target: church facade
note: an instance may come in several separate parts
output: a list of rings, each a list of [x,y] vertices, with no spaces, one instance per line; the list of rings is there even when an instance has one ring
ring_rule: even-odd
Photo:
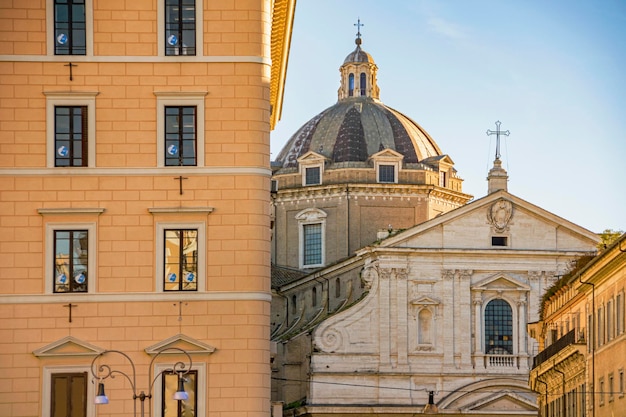
[[[328,416],[359,415],[363,416],[433,414],[470,416],[537,415],[536,395],[527,384],[537,344],[526,332],[526,323],[536,321],[542,294],[576,259],[595,250],[597,235],[508,192],[508,178],[498,154],[488,177],[487,196],[473,201],[464,192],[450,156],[443,154],[429,135],[416,123],[380,103],[373,58],[362,50],[359,36],[356,49],[343,61],[338,103],[313,118],[289,140],[275,162],[273,177],[279,188],[274,196],[272,337],[273,343],[272,400],[283,402],[285,415]]]

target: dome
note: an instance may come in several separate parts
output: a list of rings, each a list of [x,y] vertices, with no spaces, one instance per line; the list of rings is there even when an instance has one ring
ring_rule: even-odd
[[[287,168],[297,166],[297,159],[309,151],[313,151],[326,157],[333,163],[352,162],[365,162],[372,155],[384,149],[392,149],[403,155],[405,163],[417,163],[427,158],[441,155],[441,151],[433,140],[423,128],[402,113],[383,104],[379,101],[366,97],[355,97],[342,100],[318,114],[307,122],[290,138],[277,157],[275,165]]]
[[[360,45],[358,45],[355,50],[348,55],[344,60],[344,64],[351,63],[368,63],[375,64],[374,60],[370,54],[361,49]]]
[[[402,113],[382,103],[379,99],[379,88],[377,84],[377,67],[371,55],[361,49],[362,38],[357,32],[356,47],[346,58],[340,68],[341,84],[338,93],[338,102],[320,113],[304,124],[287,142],[272,165],[276,167],[290,168],[298,166],[298,158],[311,151],[323,155],[332,164],[341,163],[345,166],[357,166],[344,163],[364,163],[373,155],[385,149],[391,149],[403,155],[403,163],[420,163],[425,159],[443,155],[436,143],[423,128]]]

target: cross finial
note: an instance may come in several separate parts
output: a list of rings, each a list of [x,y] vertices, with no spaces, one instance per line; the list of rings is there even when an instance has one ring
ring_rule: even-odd
[[[496,160],[500,159],[500,135],[509,136],[510,134],[510,130],[502,131],[500,129],[501,124],[500,120],[495,122],[496,126],[496,131],[488,130],[487,129],[487,134],[488,136],[496,134],[496,154],[495,156]]]
[[[357,43],[361,44],[360,43],[361,36],[360,29],[361,27],[365,25],[360,23],[360,18],[358,18],[357,23],[353,25],[357,27],[357,35],[356,33],[357,39]]]

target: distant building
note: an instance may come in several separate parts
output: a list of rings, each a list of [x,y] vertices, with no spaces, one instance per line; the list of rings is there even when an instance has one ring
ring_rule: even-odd
[[[0,312],[0,414],[4,417],[25,416],[68,417],[132,415],[133,397],[129,382],[120,374],[104,382],[110,404],[94,406],[97,384],[90,367],[93,357],[110,348],[125,352],[137,367],[136,391],[154,394],[145,401],[154,416],[270,416],[270,231],[270,131],[280,117],[295,0],[208,1],[204,0],[109,1],[79,0],[1,1],[0,6]],[[177,353],[159,356],[152,367],[147,366],[159,351],[170,346],[188,350],[194,364],[184,383],[190,397],[177,406],[168,393],[177,389],[177,374],[158,374],[185,356]],[[101,359],[119,370],[132,374],[131,366],[123,357],[112,355]],[[150,382],[149,372],[159,377]]]
[[[272,400],[283,403],[285,416],[347,416],[416,415],[423,412],[466,416],[537,415],[536,395],[528,386],[528,376],[538,344],[526,334],[526,323],[536,320],[542,294],[576,259],[595,250],[597,235],[507,192],[508,177],[497,154],[488,178],[488,196],[470,202],[471,196],[464,194],[452,160],[419,125],[406,116],[380,102],[374,59],[362,49],[360,35],[355,50],[348,55],[340,69],[341,81],[337,103],[310,120],[292,136],[273,163],[274,179],[272,339],[274,343]]]
[[[528,325],[530,331],[540,342],[541,350],[534,360],[529,382],[531,388],[537,392],[541,416],[598,417],[622,415],[626,409],[625,389],[626,347],[626,312],[625,299],[626,277],[626,235],[622,235],[614,244],[595,257],[580,265],[577,271],[566,275],[551,289],[541,307],[543,318],[539,321]]]

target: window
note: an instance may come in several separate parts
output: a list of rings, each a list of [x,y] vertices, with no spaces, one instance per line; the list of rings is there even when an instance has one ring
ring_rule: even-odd
[[[321,184],[320,167],[316,166],[317,167],[309,167],[305,168],[305,185],[316,185]]]
[[[206,222],[182,222],[178,223],[166,222],[157,222],[156,227],[156,267],[156,284],[160,291],[168,292],[189,291],[204,291],[206,284]]]
[[[179,374],[172,371],[167,371],[162,374],[162,417],[192,417],[196,415],[197,405],[197,371],[191,369],[189,372],[181,376],[183,379],[183,386],[185,391],[189,397],[187,400],[175,400],[173,397],[175,392],[177,392],[179,384]]]
[[[72,167],[95,167],[95,108],[97,92],[44,92],[47,98],[46,107],[47,166],[63,168]]]
[[[605,342],[605,335],[604,318],[603,311],[602,307],[601,307],[597,309],[597,346],[602,346]]]
[[[165,0],[165,55],[196,55],[196,9],[195,0]]]
[[[505,247],[508,246],[508,240],[506,236],[492,236],[492,246],[501,246]]]
[[[165,229],[164,232],[164,291],[196,291],[198,287],[198,230],[192,229]]]
[[[88,230],[54,230],[54,263],[53,267],[55,272],[54,293],[78,292],[87,292],[89,248]]]
[[[360,96],[364,96],[366,95],[366,91],[367,81],[366,82],[367,77],[365,73],[361,73],[360,76]]]
[[[614,301],[610,300],[607,303],[606,312],[607,334],[607,341],[611,341],[613,339],[614,335],[614,319],[613,302]]]
[[[155,92],[157,99],[157,163],[159,167],[204,166],[204,98],[207,94],[206,90],[197,92]]]
[[[599,393],[598,393],[600,398],[599,399],[599,405],[602,406],[604,405],[605,401],[605,394],[604,390],[605,390],[604,378],[602,376],[599,380]]]
[[[622,292],[616,296],[616,335],[621,335],[624,331],[624,296]]]
[[[298,213],[295,217],[299,225],[299,262],[300,268],[307,268],[323,266],[325,259],[324,247],[325,237],[325,221],[327,214],[321,210],[313,208],[309,208]]]
[[[348,82],[349,86],[349,96],[354,96],[354,74],[350,73],[352,74],[349,74]]]
[[[165,106],[165,141],[164,145],[165,163],[166,166],[193,166],[197,165],[196,154],[196,147],[197,139],[196,134],[197,130],[196,125],[196,115],[197,109],[193,106],[179,107]]]
[[[335,283],[335,298],[337,298],[341,297],[341,282],[340,278],[336,278]]]
[[[608,378],[608,401],[611,402],[614,400],[614,377],[613,373],[609,373]]]
[[[439,174],[439,186],[442,187],[446,187],[447,183],[446,172],[444,171],[440,171]]]
[[[313,307],[317,306],[318,302],[317,292],[317,288],[314,286],[312,289],[312,305]]]
[[[87,166],[88,160],[88,120],[87,115],[88,111],[86,106],[55,106],[55,166],[60,167],[77,166],[82,167]]]
[[[587,318],[587,328],[588,332],[587,337],[587,348],[590,352],[594,347],[595,345],[594,336],[595,338],[594,331],[593,314],[589,314]]]
[[[87,417],[87,372],[83,373],[55,373],[51,375],[51,390],[50,417]]]
[[[304,266],[314,265],[322,264],[322,226],[320,222],[316,224],[308,224],[303,226],[304,236]]]
[[[85,0],[54,0],[54,51],[55,55],[86,55],[86,50],[87,46],[86,39],[86,15]]]
[[[390,165],[380,164],[378,168],[378,182],[385,183],[395,183],[395,165]]]
[[[291,302],[291,310],[293,314],[296,314],[297,312],[297,299],[296,295],[292,295]]]
[[[618,383],[619,389],[618,393],[620,398],[624,396],[624,371],[625,370],[621,369],[617,372],[619,372],[619,379]]]
[[[485,352],[488,354],[513,354],[513,341],[512,310],[509,304],[505,301],[501,299],[494,299],[487,304],[485,311]]]

